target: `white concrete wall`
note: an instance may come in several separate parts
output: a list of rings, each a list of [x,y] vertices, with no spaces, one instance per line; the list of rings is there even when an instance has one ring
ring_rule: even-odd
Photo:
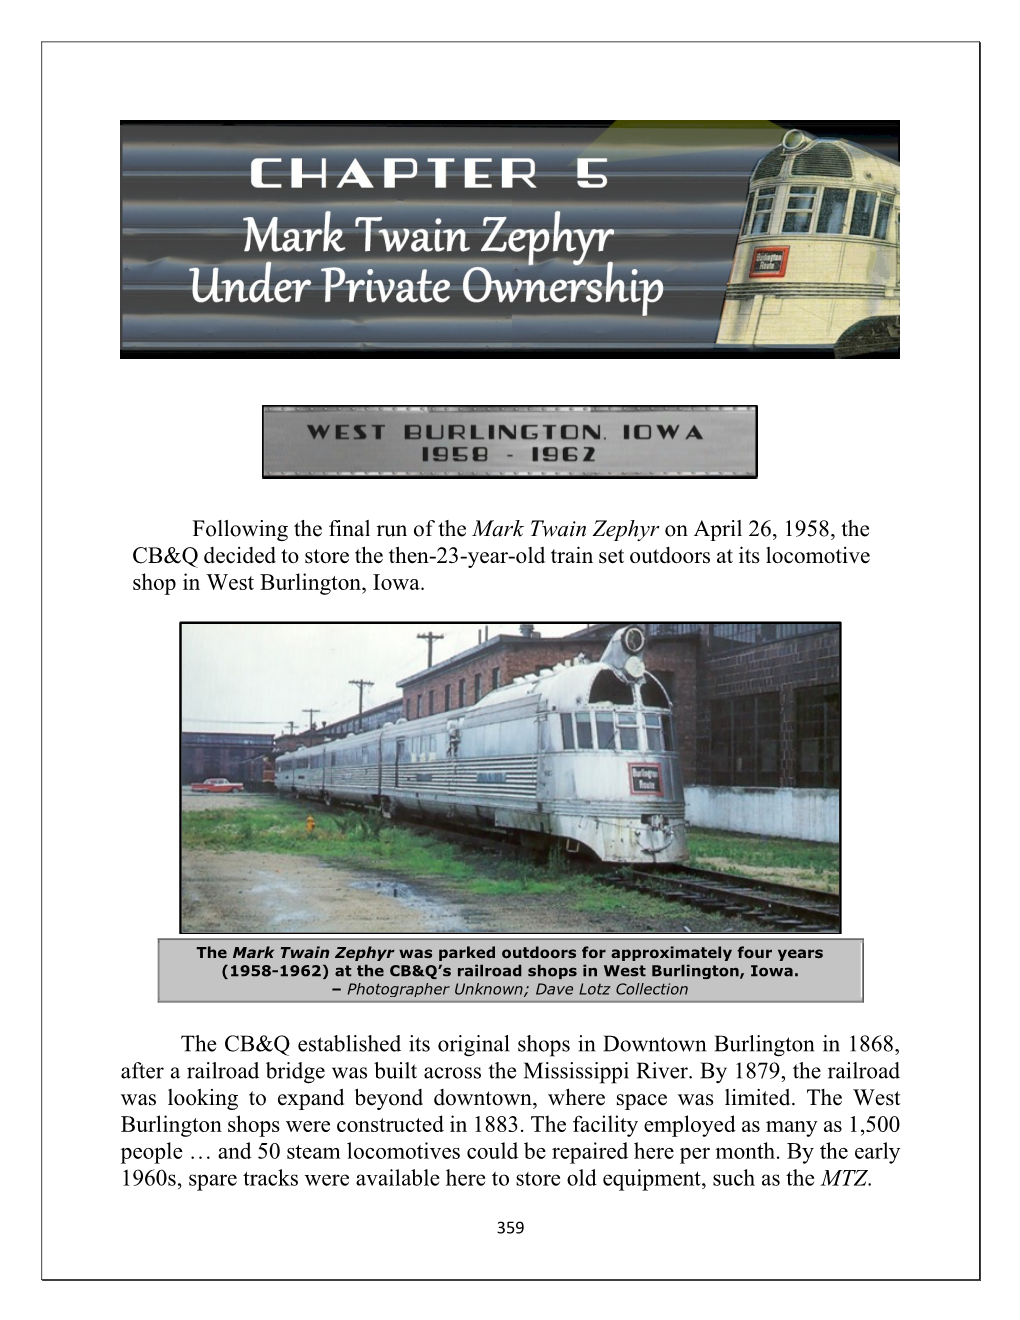
[[[688,822],[693,826],[736,832],[835,843],[839,842],[840,790],[776,788],[749,788],[688,785],[685,789]]]

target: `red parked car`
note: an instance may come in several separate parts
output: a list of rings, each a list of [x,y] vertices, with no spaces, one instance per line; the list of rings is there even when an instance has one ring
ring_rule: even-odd
[[[192,783],[189,790],[194,793],[240,793],[244,791],[243,784],[232,782],[224,778],[209,778],[200,783]]]

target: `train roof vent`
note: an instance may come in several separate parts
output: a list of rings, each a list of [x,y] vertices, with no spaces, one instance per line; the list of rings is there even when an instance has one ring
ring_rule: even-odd
[[[794,158],[791,170],[791,176],[804,176],[809,175],[840,178],[852,178],[851,164],[849,156],[843,148],[833,143],[822,142],[816,144]]]
[[[759,180],[779,177],[785,157],[785,153],[782,146],[775,148],[759,161],[752,177],[752,183]]]

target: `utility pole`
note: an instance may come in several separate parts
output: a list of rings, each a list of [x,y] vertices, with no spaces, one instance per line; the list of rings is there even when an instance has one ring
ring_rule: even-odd
[[[292,720],[287,722],[289,727],[289,735],[293,736],[296,726],[295,722]]]
[[[349,680],[350,685],[359,686],[359,701],[358,724],[359,732],[362,725],[362,720],[364,693],[364,689],[374,686],[374,681],[360,679],[358,680]]]
[[[314,715],[321,712],[319,708],[302,708],[303,712],[309,714],[309,727],[312,732],[314,732]]]
[[[428,649],[428,654],[427,667],[431,668],[433,664],[433,644],[435,640],[442,640],[446,636],[442,634],[435,634],[429,630],[429,632],[417,635],[418,639],[427,641]]]

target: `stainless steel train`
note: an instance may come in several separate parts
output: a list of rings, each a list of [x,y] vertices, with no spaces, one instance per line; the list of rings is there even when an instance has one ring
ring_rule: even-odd
[[[533,844],[562,841],[567,851],[611,863],[650,865],[688,861],[683,788],[670,702],[662,684],[646,670],[644,631],[635,625],[617,631],[597,663],[583,657],[518,679],[459,712],[390,724],[384,728],[284,754],[276,762],[276,790],[312,799],[380,809],[386,815],[468,827]]]
[[[900,302],[899,253],[899,163],[846,140],[819,139],[793,129],[754,169],[725,297],[717,343],[735,345],[834,345],[837,357],[898,354]]]

